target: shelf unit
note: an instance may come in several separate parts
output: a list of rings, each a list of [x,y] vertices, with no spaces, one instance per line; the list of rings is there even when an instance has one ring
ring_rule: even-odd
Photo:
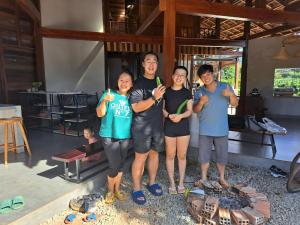
[[[91,108],[88,103],[88,99],[90,95],[82,93],[76,92],[50,92],[40,91],[38,92],[20,92],[22,105],[24,112],[25,123],[28,128],[46,128],[54,133],[75,136],[82,136],[83,127],[89,125],[89,114],[96,114],[94,109],[91,110]]]

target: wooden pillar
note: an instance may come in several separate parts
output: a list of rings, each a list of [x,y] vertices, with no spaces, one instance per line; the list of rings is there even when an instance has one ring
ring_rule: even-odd
[[[35,46],[35,50],[36,68],[36,81],[40,81],[43,83],[42,88],[46,90],[45,77],[44,61],[43,48],[41,30],[41,24],[38,22],[34,22],[34,34],[33,34]]]
[[[245,115],[245,106],[247,83],[247,75],[248,55],[248,42],[250,34],[251,26],[251,25],[250,21],[246,21],[245,23],[244,21],[244,34],[245,46],[243,49],[242,58],[241,77],[240,95],[239,104],[237,112],[238,115]],[[250,0],[246,0],[246,5],[247,7],[251,7],[252,3],[252,1]]]
[[[238,58],[236,58],[235,63],[235,80],[234,89],[237,89],[238,87],[238,80],[239,70],[238,72],[239,66],[238,65],[239,63]]]
[[[2,39],[0,37],[0,103],[8,103],[7,83],[5,67],[4,66],[4,56],[2,43]]]
[[[175,4],[175,0],[169,0],[165,2],[166,6],[166,10],[164,12],[164,27],[163,48],[163,61],[164,65],[163,70],[163,78],[167,86],[171,86],[171,76],[174,65],[175,59],[175,33],[176,15]]]

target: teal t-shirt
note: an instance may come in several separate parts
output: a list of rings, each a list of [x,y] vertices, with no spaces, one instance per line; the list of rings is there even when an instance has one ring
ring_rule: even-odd
[[[132,112],[131,105],[129,104],[128,97],[121,95],[114,91],[110,91],[114,96],[114,100],[106,103],[106,114],[102,117],[101,121],[101,125],[100,129],[99,134],[102,137],[121,139],[131,138],[131,129],[132,117],[133,113]],[[100,104],[107,92],[105,92],[102,96],[100,100],[98,105]]]

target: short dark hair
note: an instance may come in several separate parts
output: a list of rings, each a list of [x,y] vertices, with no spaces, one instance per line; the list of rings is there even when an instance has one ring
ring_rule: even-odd
[[[213,73],[213,66],[208,64],[204,64],[200,66],[197,72],[197,75],[200,76],[206,73],[207,72]]]
[[[94,132],[92,128],[88,126],[86,126],[82,129],[85,130],[89,131],[91,134],[94,134]]]
[[[143,60],[141,61],[144,61],[147,55],[154,55],[156,58],[158,63],[159,59],[158,55],[154,52],[150,51],[149,51],[150,52],[146,52],[143,56]]]
[[[180,69],[185,70],[186,74],[187,77],[188,75],[188,71],[186,67],[184,66],[175,66],[173,70],[173,75],[177,69]]]

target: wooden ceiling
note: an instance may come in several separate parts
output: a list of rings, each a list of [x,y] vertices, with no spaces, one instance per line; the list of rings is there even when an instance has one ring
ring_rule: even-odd
[[[135,12],[139,14],[131,14],[131,22],[133,22],[132,17],[136,19],[136,29],[137,29],[158,4],[159,0],[148,1],[150,0],[110,0],[106,3],[110,22],[111,21],[121,21],[125,23],[130,18],[130,14],[128,15],[131,11],[127,9],[128,4],[135,4]],[[251,22],[250,39],[263,37],[276,36],[286,36],[294,33],[300,31],[300,26],[298,25],[277,24],[273,23]],[[253,8],[263,8],[271,10],[300,11],[300,0],[252,0],[251,4]],[[220,39],[228,40],[237,39],[242,39],[244,30],[244,21],[236,20],[220,19]],[[153,23],[142,34],[162,35],[163,27],[163,13],[157,17]],[[210,17],[198,17],[200,29],[205,30],[215,30],[216,24],[216,18]],[[206,0],[212,3],[229,3],[233,5],[242,7],[245,6],[245,0]],[[190,33],[193,33],[194,27],[189,28],[186,26],[187,32],[177,29],[176,36],[193,37],[198,37]],[[180,22],[186,20],[182,17],[192,17],[190,16],[177,14],[177,22],[180,15]],[[180,28],[180,25],[176,26]]]

